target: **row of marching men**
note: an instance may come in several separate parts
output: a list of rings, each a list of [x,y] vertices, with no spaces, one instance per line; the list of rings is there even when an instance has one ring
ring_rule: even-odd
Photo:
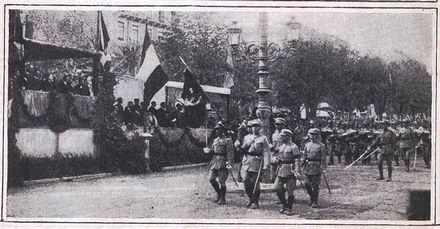
[[[231,172],[234,162],[234,153],[240,155],[240,166],[238,174],[238,181],[243,182],[245,191],[249,199],[248,207],[254,209],[259,208],[259,200],[261,191],[260,184],[263,173],[269,173],[270,178],[275,185],[277,195],[282,205],[280,212],[289,215],[294,214],[292,208],[295,198],[294,192],[297,180],[301,183],[301,174],[305,175],[304,186],[310,197],[310,205],[314,208],[319,207],[318,199],[321,176],[325,178],[325,170],[327,166],[335,163],[335,156],[340,163],[342,155],[346,164],[350,163],[355,159],[364,163],[370,163],[370,157],[375,154],[379,160],[379,180],[383,179],[382,163],[386,161],[388,165],[388,181],[391,181],[391,169],[389,152],[394,152],[391,157],[397,158],[402,154],[406,165],[409,170],[409,159],[412,152],[422,154],[428,167],[429,161],[427,156],[430,152],[430,132],[422,127],[417,128],[404,122],[392,126],[387,122],[376,123],[373,129],[365,127],[357,129],[342,125],[333,127],[329,125],[320,130],[316,128],[310,128],[301,143],[295,144],[292,140],[295,134],[285,127],[286,121],[282,118],[275,118],[275,125],[276,129],[270,139],[261,132],[262,124],[260,120],[245,121],[240,128],[235,142],[231,139],[224,124],[220,122],[215,126],[216,138],[211,146],[204,149],[205,153],[213,154],[210,166],[209,180],[217,194],[215,202],[221,205],[226,203],[225,197],[226,193],[226,181],[230,173],[235,182],[234,176]],[[377,146],[376,150],[371,149]],[[388,160],[380,160],[384,158]]]
[[[399,166],[399,157],[403,160],[407,171],[409,171],[412,157],[416,158],[418,156],[423,159],[426,168],[430,168],[431,152],[431,136],[430,131],[419,124],[415,123],[411,124],[407,121],[397,122],[391,122],[385,121],[381,122],[376,122],[371,128],[367,122],[360,128],[356,128],[344,124],[333,127],[331,124],[321,129],[322,139],[327,148],[329,156],[329,164],[334,165],[336,158],[338,163],[342,163],[342,157],[344,157],[344,165],[350,164],[366,151],[369,145],[371,145],[378,136],[383,133],[383,127],[385,126],[396,135],[394,148],[394,152],[392,156],[396,166]],[[371,158],[378,154],[374,154],[371,156],[367,157],[363,157],[358,161],[363,164],[371,164]]]
[[[277,129],[272,136],[272,141],[261,132],[262,122],[259,120],[253,120],[246,122],[244,126],[247,130],[247,134],[233,142],[226,134],[226,128],[224,124],[220,122],[215,126],[216,136],[212,145],[204,149],[205,153],[210,153],[213,155],[210,163],[209,176],[209,180],[217,194],[215,202],[221,205],[226,203],[225,199],[226,191],[226,180],[230,174],[235,181],[235,178],[231,171],[234,163],[234,151],[243,155],[238,175],[238,180],[243,182],[245,191],[249,199],[247,208],[258,209],[261,190],[260,183],[264,173],[268,173],[271,178],[275,183],[276,192],[282,206],[280,213],[290,215],[294,215],[292,207],[295,200],[294,191],[296,187],[296,180],[300,178],[300,173],[305,174],[304,186],[310,197],[310,205],[314,208],[318,207],[319,184],[326,167],[326,147],[320,140],[320,131],[315,128],[309,130],[309,140],[305,145],[302,153],[297,145],[292,142],[293,133],[288,129],[284,129],[285,120],[279,118],[274,121]]]

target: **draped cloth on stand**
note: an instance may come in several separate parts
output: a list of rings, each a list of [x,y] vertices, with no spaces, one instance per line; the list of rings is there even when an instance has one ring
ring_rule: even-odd
[[[76,111],[76,115],[78,115],[78,117],[84,120],[89,120],[91,119],[94,108],[95,97],[83,96],[79,95],[75,95],[73,101],[74,107]]]
[[[29,115],[31,115],[35,117],[39,117],[46,114],[49,104],[49,93],[47,92],[41,91],[26,90],[22,91],[24,103],[27,107],[27,111]]]

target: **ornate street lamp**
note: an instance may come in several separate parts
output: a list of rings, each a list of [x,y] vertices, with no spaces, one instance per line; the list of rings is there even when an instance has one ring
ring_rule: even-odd
[[[272,92],[271,90],[271,86],[268,81],[269,72],[269,68],[267,64],[268,58],[268,46],[267,42],[268,16],[266,12],[259,12],[259,26],[260,38],[259,42],[258,65],[258,73],[257,73],[259,80],[258,88],[256,91],[258,97],[257,116],[262,122],[263,124],[262,128],[265,135],[269,137],[270,130],[269,119],[271,115],[271,111],[269,103],[269,97]]]

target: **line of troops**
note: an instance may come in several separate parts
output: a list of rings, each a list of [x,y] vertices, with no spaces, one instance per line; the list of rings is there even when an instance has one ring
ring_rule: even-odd
[[[386,162],[388,166],[388,177],[387,181],[391,181],[392,171],[392,160],[395,159],[398,163],[398,156],[402,154],[408,172],[410,165],[410,155],[416,151],[423,155],[426,166],[429,166],[430,146],[430,133],[426,129],[411,127],[408,122],[390,123],[385,121],[376,123],[372,129],[365,126],[356,129],[346,125],[340,125],[333,127],[331,123],[321,129],[311,128],[307,130],[307,135],[296,142],[292,141],[298,133],[285,128],[286,121],[282,118],[275,118],[275,130],[270,141],[267,136],[263,135],[261,130],[262,124],[260,120],[244,121],[238,131],[237,137],[234,143],[225,125],[221,122],[217,123],[215,130],[216,137],[211,146],[204,149],[205,153],[209,153],[213,155],[210,165],[209,180],[217,194],[215,202],[221,205],[225,204],[226,182],[229,174],[235,179],[231,171],[234,164],[234,152],[242,155],[238,176],[238,180],[243,182],[245,191],[249,199],[248,208],[255,209],[259,207],[259,200],[261,191],[260,184],[263,173],[268,172],[271,180],[275,183],[276,194],[282,205],[281,214],[294,215],[292,207],[295,200],[294,191],[297,179],[301,184],[301,173],[305,176],[303,185],[310,198],[309,205],[314,208],[319,207],[318,199],[321,176],[325,174],[326,166],[335,164],[335,156],[340,164],[343,156],[347,165],[360,156],[369,155],[369,157],[361,158],[361,164],[371,164],[370,156],[374,155],[378,158],[379,180],[383,180],[383,163]]]

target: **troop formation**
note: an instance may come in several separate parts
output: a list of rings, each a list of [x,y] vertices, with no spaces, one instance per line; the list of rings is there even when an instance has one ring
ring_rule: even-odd
[[[249,200],[247,207],[254,209],[259,208],[260,184],[264,175],[269,178],[269,182],[274,182],[276,193],[282,206],[280,213],[292,215],[295,198],[294,191],[298,183],[304,187],[310,198],[310,206],[314,208],[319,207],[318,200],[320,184],[322,177],[330,191],[326,178],[326,170],[327,166],[343,165],[347,169],[358,164],[370,165],[377,161],[379,173],[377,180],[384,180],[383,167],[383,162],[387,163],[388,168],[387,181],[392,181],[393,160],[398,167],[402,158],[406,171],[410,171],[412,164],[410,158],[423,158],[426,167],[430,167],[431,138],[429,121],[379,121],[358,123],[338,122],[333,120],[317,123],[312,121],[305,125],[289,128],[285,119],[281,117],[273,119],[275,127],[271,136],[266,136],[262,128],[263,123],[258,119],[244,120],[235,131],[231,131],[224,123],[220,122],[215,126],[215,133],[217,137],[211,145],[204,149],[205,153],[213,154],[210,166],[209,180],[217,194],[216,203],[225,205],[226,181],[229,175],[236,181],[243,182],[244,188]],[[237,177],[232,173],[232,169],[235,163],[239,164]]]

